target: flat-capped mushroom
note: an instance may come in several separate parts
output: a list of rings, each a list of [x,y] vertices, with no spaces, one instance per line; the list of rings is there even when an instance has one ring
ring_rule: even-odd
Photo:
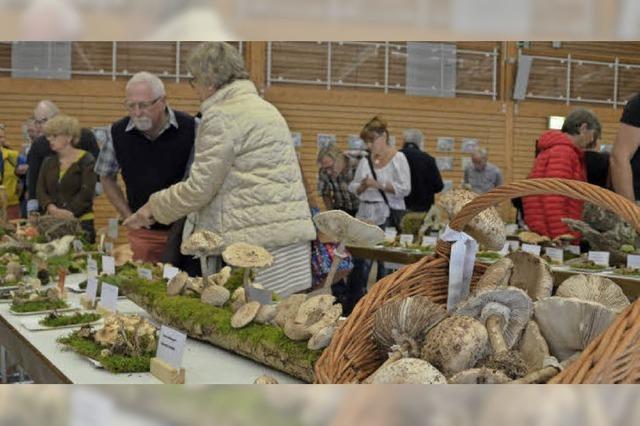
[[[208,282],[214,284],[221,286],[225,285],[231,276],[231,267],[225,266],[218,272],[209,276]]]
[[[335,324],[322,328],[309,339],[307,346],[309,350],[319,350],[324,348],[328,346],[337,328],[337,324]]]
[[[432,365],[428,362],[422,359],[414,358],[403,358],[387,364],[374,373],[367,381],[374,384],[447,384],[446,377]]]
[[[427,333],[420,357],[430,363],[448,377],[467,369],[474,367],[478,361],[486,355],[488,347],[488,335],[485,326],[477,320],[468,316],[453,315],[444,319]]]
[[[499,370],[492,369],[484,367],[476,368],[466,370],[456,374],[448,380],[448,384],[503,384],[512,381],[509,377]]]
[[[262,305],[258,311],[254,320],[256,323],[265,324],[270,323],[274,319],[277,312],[276,310],[276,306],[272,304],[267,305]]]
[[[321,212],[314,217],[314,221],[320,232],[325,234],[339,243],[339,244],[334,252],[334,256],[330,270],[325,280],[324,287],[327,287],[333,284],[333,279],[338,266],[342,260],[346,257],[345,245],[368,246],[372,246],[378,243],[384,239],[384,232],[377,226],[369,224],[356,218],[341,210],[329,210],[331,211]]]
[[[284,328],[286,323],[290,318],[294,317],[297,311],[302,304],[306,300],[307,296],[306,294],[292,294],[277,304],[276,307],[277,312],[274,321],[279,327]]]
[[[273,262],[273,256],[267,250],[262,247],[240,242],[232,244],[225,249],[222,254],[224,262],[234,267],[244,268],[243,282],[243,286],[245,290],[245,296],[249,301],[250,271],[255,268],[261,268],[270,266]]]
[[[245,304],[239,309],[235,313],[231,319],[231,326],[234,328],[241,328],[249,324],[256,317],[257,313],[260,308],[260,303],[256,301],[252,301]]]
[[[211,285],[204,289],[201,294],[201,301],[208,304],[219,307],[223,306],[230,298],[230,294],[229,290],[224,287],[217,285]]]
[[[504,222],[494,206],[484,210],[473,218],[469,224],[463,230],[477,240],[479,244],[491,250],[501,250],[504,246],[506,242],[506,231]],[[452,189],[442,195],[438,203],[447,213],[450,219],[459,213],[465,205],[475,198],[479,194],[463,189]]]
[[[190,235],[186,240],[182,242],[180,249],[182,254],[187,255],[191,255],[199,258],[205,287],[208,287],[210,283],[207,274],[207,258],[212,255],[217,254],[218,249],[223,245],[223,240],[220,236],[212,232],[205,230],[199,230]]]
[[[478,291],[488,288],[501,287],[505,287],[509,285],[509,281],[511,277],[513,266],[513,261],[505,256],[489,266],[476,285],[475,290]]]
[[[549,357],[549,348],[546,341],[542,335],[536,322],[534,321],[529,321],[519,342],[518,349],[530,372],[536,371],[542,368],[544,363],[545,359]]]
[[[561,362],[569,358],[576,353],[582,351],[594,339],[607,329],[607,328],[615,319],[617,312],[599,303],[571,298],[553,296],[536,302],[534,309],[534,317],[539,327],[541,332],[548,344],[551,354]]]
[[[167,294],[170,296],[175,296],[180,294],[186,286],[189,279],[188,273],[184,272],[180,272],[169,280],[167,287]]]
[[[556,292],[556,296],[565,297],[572,297],[599,303],[617,312],[623,311],[630,303],[628,299],[620,287],[613,281],[605,277],[591,274],[581,274],[568,277],[558,288]]]
[[[542,258],[527,252],[519,251],[510,254],[505,257],[513,261],[513,266],[510,281],[510,285],[524,290],[534,301],[551,296],[553,285],[553,278],[549,264]]]
[[[527,244],[532,244],[539,245],[546,242],[550,242],[551,240],[549,237],[540,235],[534,232],[528,231],[521,231],[517,236],[520,241]]]

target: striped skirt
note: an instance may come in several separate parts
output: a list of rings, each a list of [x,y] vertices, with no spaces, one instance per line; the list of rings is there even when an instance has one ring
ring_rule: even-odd
[[[311,287],[312,280],[311,267],[311,246],[309,241],[290,245],[266,249],[274,256],[274,262],[271,266],[262,270],[256,271],[255,282],[260,283],[266,289],[273,291],[281,297],[285,297],[291,294],[305,290]]]

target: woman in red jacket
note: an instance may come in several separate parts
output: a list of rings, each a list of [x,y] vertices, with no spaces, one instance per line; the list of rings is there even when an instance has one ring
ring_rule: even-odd
[[[596,115],[591,111],[584,109],[576,109],[570,113],[565,120],[561,131],[552,130],[544,133],[539,139],[537,148],[540,152],[535,161],[531,172],[527,178],[561,178],[586,181],[586,174],[583,149],[597,139],[601,132],[601,125]],[[546,195],[525,197],[523,202],[525,221],[531,231],[554,238],[559,235],[569,233],[579,237],[579,233],[571,232],[567,225],[562,222],[561,218],[569,218],[580,219],[582,215],[583,202],[581,201],[557,195]]]

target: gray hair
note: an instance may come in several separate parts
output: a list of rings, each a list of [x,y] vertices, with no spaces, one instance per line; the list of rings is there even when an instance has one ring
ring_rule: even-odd
[[[143,83],[147,84],[151,89],[155,97],[161,97],[166,95],[165,87],[161,79],[155,75],[146,71],[142,71],[135,74],[131,77],[127,83],[125,90],[129,90],[132,85]]]
[[[39,112],[43,114],[47,118],[51,118],[59,114],[60,114],[60,110],[55,103],[49,100],[40,100],[34,109],[34,117]]]
[[[488,157],[488,152],[486,148],[479,147],[475,149],[474,150],[472,154],[472,155],[476,155],[484,159],[487,159]]]
[[[228,43],[222,42],[204,42],[193,49],[190,53],[186,63],[186,68],[200,84],[218,89],[236,80],[249,79],[249,75],[245,69],[243,60],[237,49]]]
[[[403,137],[404,143],[413,143],[417,145],[421,149],[423,149],[423,145],[424,137],[422,132],[418,129],[412,128],[403,130]]]
[[[572,135],[578,135],[580,132],[580,126],[584,123],[586,123],[589,130],[594,130],[596,135],[595,137],[596,141],[600,137],[602,129],[600,122],[595,113],[590,110],[582,108],[577,108],[568,115],[565,120],[562,127],[562,132]]]

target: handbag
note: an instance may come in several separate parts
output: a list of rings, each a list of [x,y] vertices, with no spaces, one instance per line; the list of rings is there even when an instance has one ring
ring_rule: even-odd
[[[383,199],[390,211],[390,215],[387,221],[392,226],[397,230],[398,234],[402,233],[401,228],[401,222],[403,217],[405,213],[405,210],[400,210],[391,208],[386,193],[382,189],[378,189]],[[377,176],[374,168],[372,162],[370,154],[367,158],[368,163],[374,179],[377,180]]]

